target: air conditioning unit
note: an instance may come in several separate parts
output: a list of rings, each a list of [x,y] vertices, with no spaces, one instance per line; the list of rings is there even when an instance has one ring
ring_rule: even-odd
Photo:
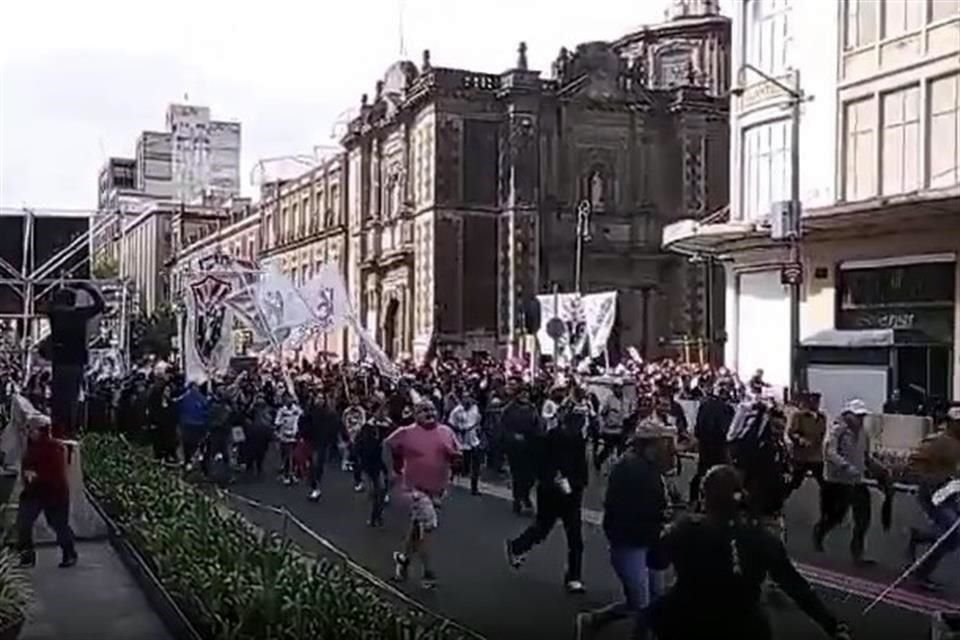
[[[792,237],[799,238],[801,226],[800,223],[800,205],[794,207],[792,201],[780,201],[772,204],[771,208],[770,223],[770,230],[771,238],[775,240],[785,240]]]

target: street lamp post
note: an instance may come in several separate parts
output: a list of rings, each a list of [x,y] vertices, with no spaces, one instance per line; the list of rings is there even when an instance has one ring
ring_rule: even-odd
[[[592,209],[591,202],[584,200],[579,203],[576,212],[577,217],[576,226],[576,246],[575,269],[575,292],[580,293],[582,289],[583,261],[584,243],[589,242],[591,238],[589,226]]]
[[[801,287],[803,279],[802,267],[798,268],[800,263],[801,222],[802,206],[800,194],[800,128],[801,106],[808,98],[800,87],[800,79],[799,70],[794,70],[795,86],[791,86],[750,64],[743,64],[740,71],[751,71],[787,94],[791,125],[791,154],[790,161],[791,173],[788,223],[780,239],[786,239],[789,247],[789,268],[782,272],[788,275],[790,318],[789,328],[790,350],[789,383],[791,397],[795,399],[801,388],[802,373],[799,365],[800,307]],[[778,225],[773,225],[774,233],[778,229]],[[742,88],[736,92],[742,94]]]

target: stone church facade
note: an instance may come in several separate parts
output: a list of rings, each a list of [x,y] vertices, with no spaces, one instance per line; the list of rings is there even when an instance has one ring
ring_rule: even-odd
[[[711,0],[677,0],[666,23],[640,29],[613,42],[592,42],[559,52],[548,79],[528,67],[526,47],[520,44],[515,67],[499,75],[435,66],[426,51],[419,66],[406,60],[392,65],[370,99],[365,96],[343,139],[346,186],[347,284],[360,319],[392,356],[420,355],[433,340],[441,351],[509,353],[522,342],[525,302],[540,292],[575,290],[576,208],[590,204],[589,240],[583,243],[582,291],[617,290],[620,294],[615,340],[654,357],[677,335],[718,335],[721,295],[710,295],[711,286],[722,289],[709,266],[659,251],[661,227],[678,219],[704,217],[727,204],[728,175],[727,92],[729,81],[730,25]]]

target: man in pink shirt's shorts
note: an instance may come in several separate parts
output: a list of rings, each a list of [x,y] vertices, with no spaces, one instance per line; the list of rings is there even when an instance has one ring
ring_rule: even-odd
[[[427,544],[428,535],[437,528],[438,522],[436,506],[446,490],[451,476],[451,465],[460,458],[460,451],[453,431],[445,425],[437,423],[437,410],[429,400],[423,400],[414,409],[415,424],[395,430],[384,442],[384,456],[388,469],[401,471],[403,489],[410,501],[411,526],[404,542],[404,549],[393,554],[395,568],[394,579],[400,581],[407,580],[412,556],[419,555],[423,569],[423,588],[433,588],[436,583],[436,577],[430,565]]]

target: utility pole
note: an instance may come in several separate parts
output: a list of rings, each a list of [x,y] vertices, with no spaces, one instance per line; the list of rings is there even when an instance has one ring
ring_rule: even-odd
[[[739,71],[751,71],[779,89],[788,97],[787,105],[790,109],[791,143],[791,154],[790,163],[791,171],[790,194],[786,212],[781,209],[775,212],[770,234],[776,240],[786,240],[788,244],[788,262],[781,271],[781,279],[789,288],[789,335],[790,347],[789,386],[791,398],[796,399],[801,388],[802,371],[800,365],[800,303],[803,272],[800,257],[802,203],[800,195],[800,124],[802,104],[809,99],[801,89],[799,70],[793,70],[794,86],[789,85],[752,65],[744,64]],[[735,93],[742,94],[743,89],[739,88]]]
[[[584,243],[589,242],[592,238],[590,232],[590,221],[592,210],[591,202],[584,200],[579,203],[576,212],[577,217],[576,226],[576,246],[575,269],[575,292],[580,293],[582,289],[583,261]]]

